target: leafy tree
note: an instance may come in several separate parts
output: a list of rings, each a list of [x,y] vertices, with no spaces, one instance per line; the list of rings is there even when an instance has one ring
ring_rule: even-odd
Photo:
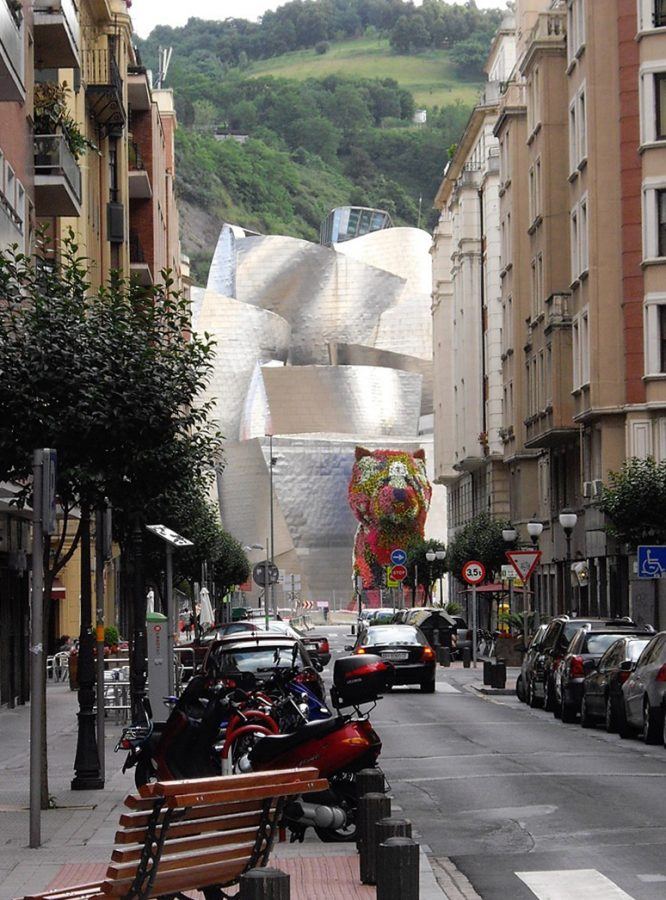
[[[408,553],[406,565],[408,576],[406,581],[407,585],[414,586],[416,579],[419,585],[423,587],[427,603],[432,599],[432,587],[447,571],[446,559],[429,562],[426,557],[427,551],[446,551],[445,545],[434,539],[421,540]]]
[[[216,590],[217,599],[223,597],[230,589],[243,583],[250,577],[251,571],[250,565],[240,543],[231,535],[227,532],[222,533],[218,547],[219,555],[215,558],[213,566],[213,574]]]
[[[193,104],[194,114],[194,123],[197,128],[211,130],[215,127],[218,121],[218,114],[216,106],[211,102],[202,98],[201,100],[195,100]]]
[[[488,513],[482,513],[475,518],[460,530],[449,544],[447,556],[447,568],[458,580],[462,580],[461,574],[463,565],[468,561],[473,560],[481,562],[486,569],[488,578],[492,578],[493,573],[499,570],[505,559],[505,553],[506,545],[502,536],[502,530],[507,527],[508,523],[493,519]]]
[[[666,499],[666,461],[656,462],[653,458],[639,459],[634,457],[626,460],[619,472],[611,472],[603,489],[599,507],[610,522],[610,532],[619,540],[630,545],[634,549],[640,544],[666,544],[666,521],[664,514]]]
[[[330,43],[327,41],[320,41],[315,44],[315,50],[318,55],[325,55],[330,49]]]
[[[390,45],[398,53],[406,54],[424,49],[430,45],[431,38],[424,19],[419,13],[411,15],[404,15],[400,17],[390,34]]]
[[[297,118],[287,127],[285,136],[288,144],[294,148],[301,147],[318,156],[327,163],[334,163],[337,159],[337,152],[341,142],[342,136],[340,129],[327,119],[322,116]]]
[[[481,77],[488,53],[488,43],[483,35],[476,33],[467,39],[456,43],[451,52],[451,58],[454,63],[459,74],[465,77]]]

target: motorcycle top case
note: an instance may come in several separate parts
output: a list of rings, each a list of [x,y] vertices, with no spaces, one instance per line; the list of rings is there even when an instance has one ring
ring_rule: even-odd
[[[334,665],[333,679],[334,685],[331,691],[331,696],[336,706],[351,706],[375,701],[394,681],[394,669],[390,663],[375,655],[363,654],[337,659]]]

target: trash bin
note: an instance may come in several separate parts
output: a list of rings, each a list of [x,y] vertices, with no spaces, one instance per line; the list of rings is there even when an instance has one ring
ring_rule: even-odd
[[[491,676],[492,680],[490,685],[494,688],[499,689],[504,689],[506,685],[506,663],[502,660],[498,660],[492,665]]]

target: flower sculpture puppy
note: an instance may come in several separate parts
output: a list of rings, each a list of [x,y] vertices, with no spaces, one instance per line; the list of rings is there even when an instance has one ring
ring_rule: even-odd
[[[384,568],[391,563],[390,552],[398,547],[406,550],[423,538],[425,522],[430,503],[432,490],[426,474],[424,450],[420,449],[414,453],[390,450],[371,451],[357,446],[348,493],[350,506],[359,523],[354,545],[354,573],[361,576],[365,590],[381,587]]]

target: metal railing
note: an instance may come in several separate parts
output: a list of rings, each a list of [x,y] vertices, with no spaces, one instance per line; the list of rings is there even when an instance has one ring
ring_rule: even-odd
[[[0,250],[4,249],[16,243],[22,246],[23,240],[23,234],[22,230],[23,224],[20,218],[8,201],[4,194],[0,190]]]
[[[108,86],[113,88],[121,95],[122,89],[122,78],[114,55],[109,49],[91,49],[84,52],[83,68],[85,81],[88,86]]]
[[[0,0],[0,42],[20,84],[24,85],[24,47],[23,18],[21,13],[11,9],[8,0]]]
[[[35,135],[34,142],[34,162],[36,175],[59,175],[64,177],[75,195],[79,203],[81,199],[81,173],[78,165],[68,145],[64,135]]]
[[[129,246],[130,252],[130,263],[144,264],[146,261],[145,256],[138,234],[134,232],[130,232]]]
[[[36,14],[47,15],[62,15],[67,29],[74,45],[78,50],[80,46],[80,35],[79,16],[77,7],[73,0],[34,0],[33,10]]]

